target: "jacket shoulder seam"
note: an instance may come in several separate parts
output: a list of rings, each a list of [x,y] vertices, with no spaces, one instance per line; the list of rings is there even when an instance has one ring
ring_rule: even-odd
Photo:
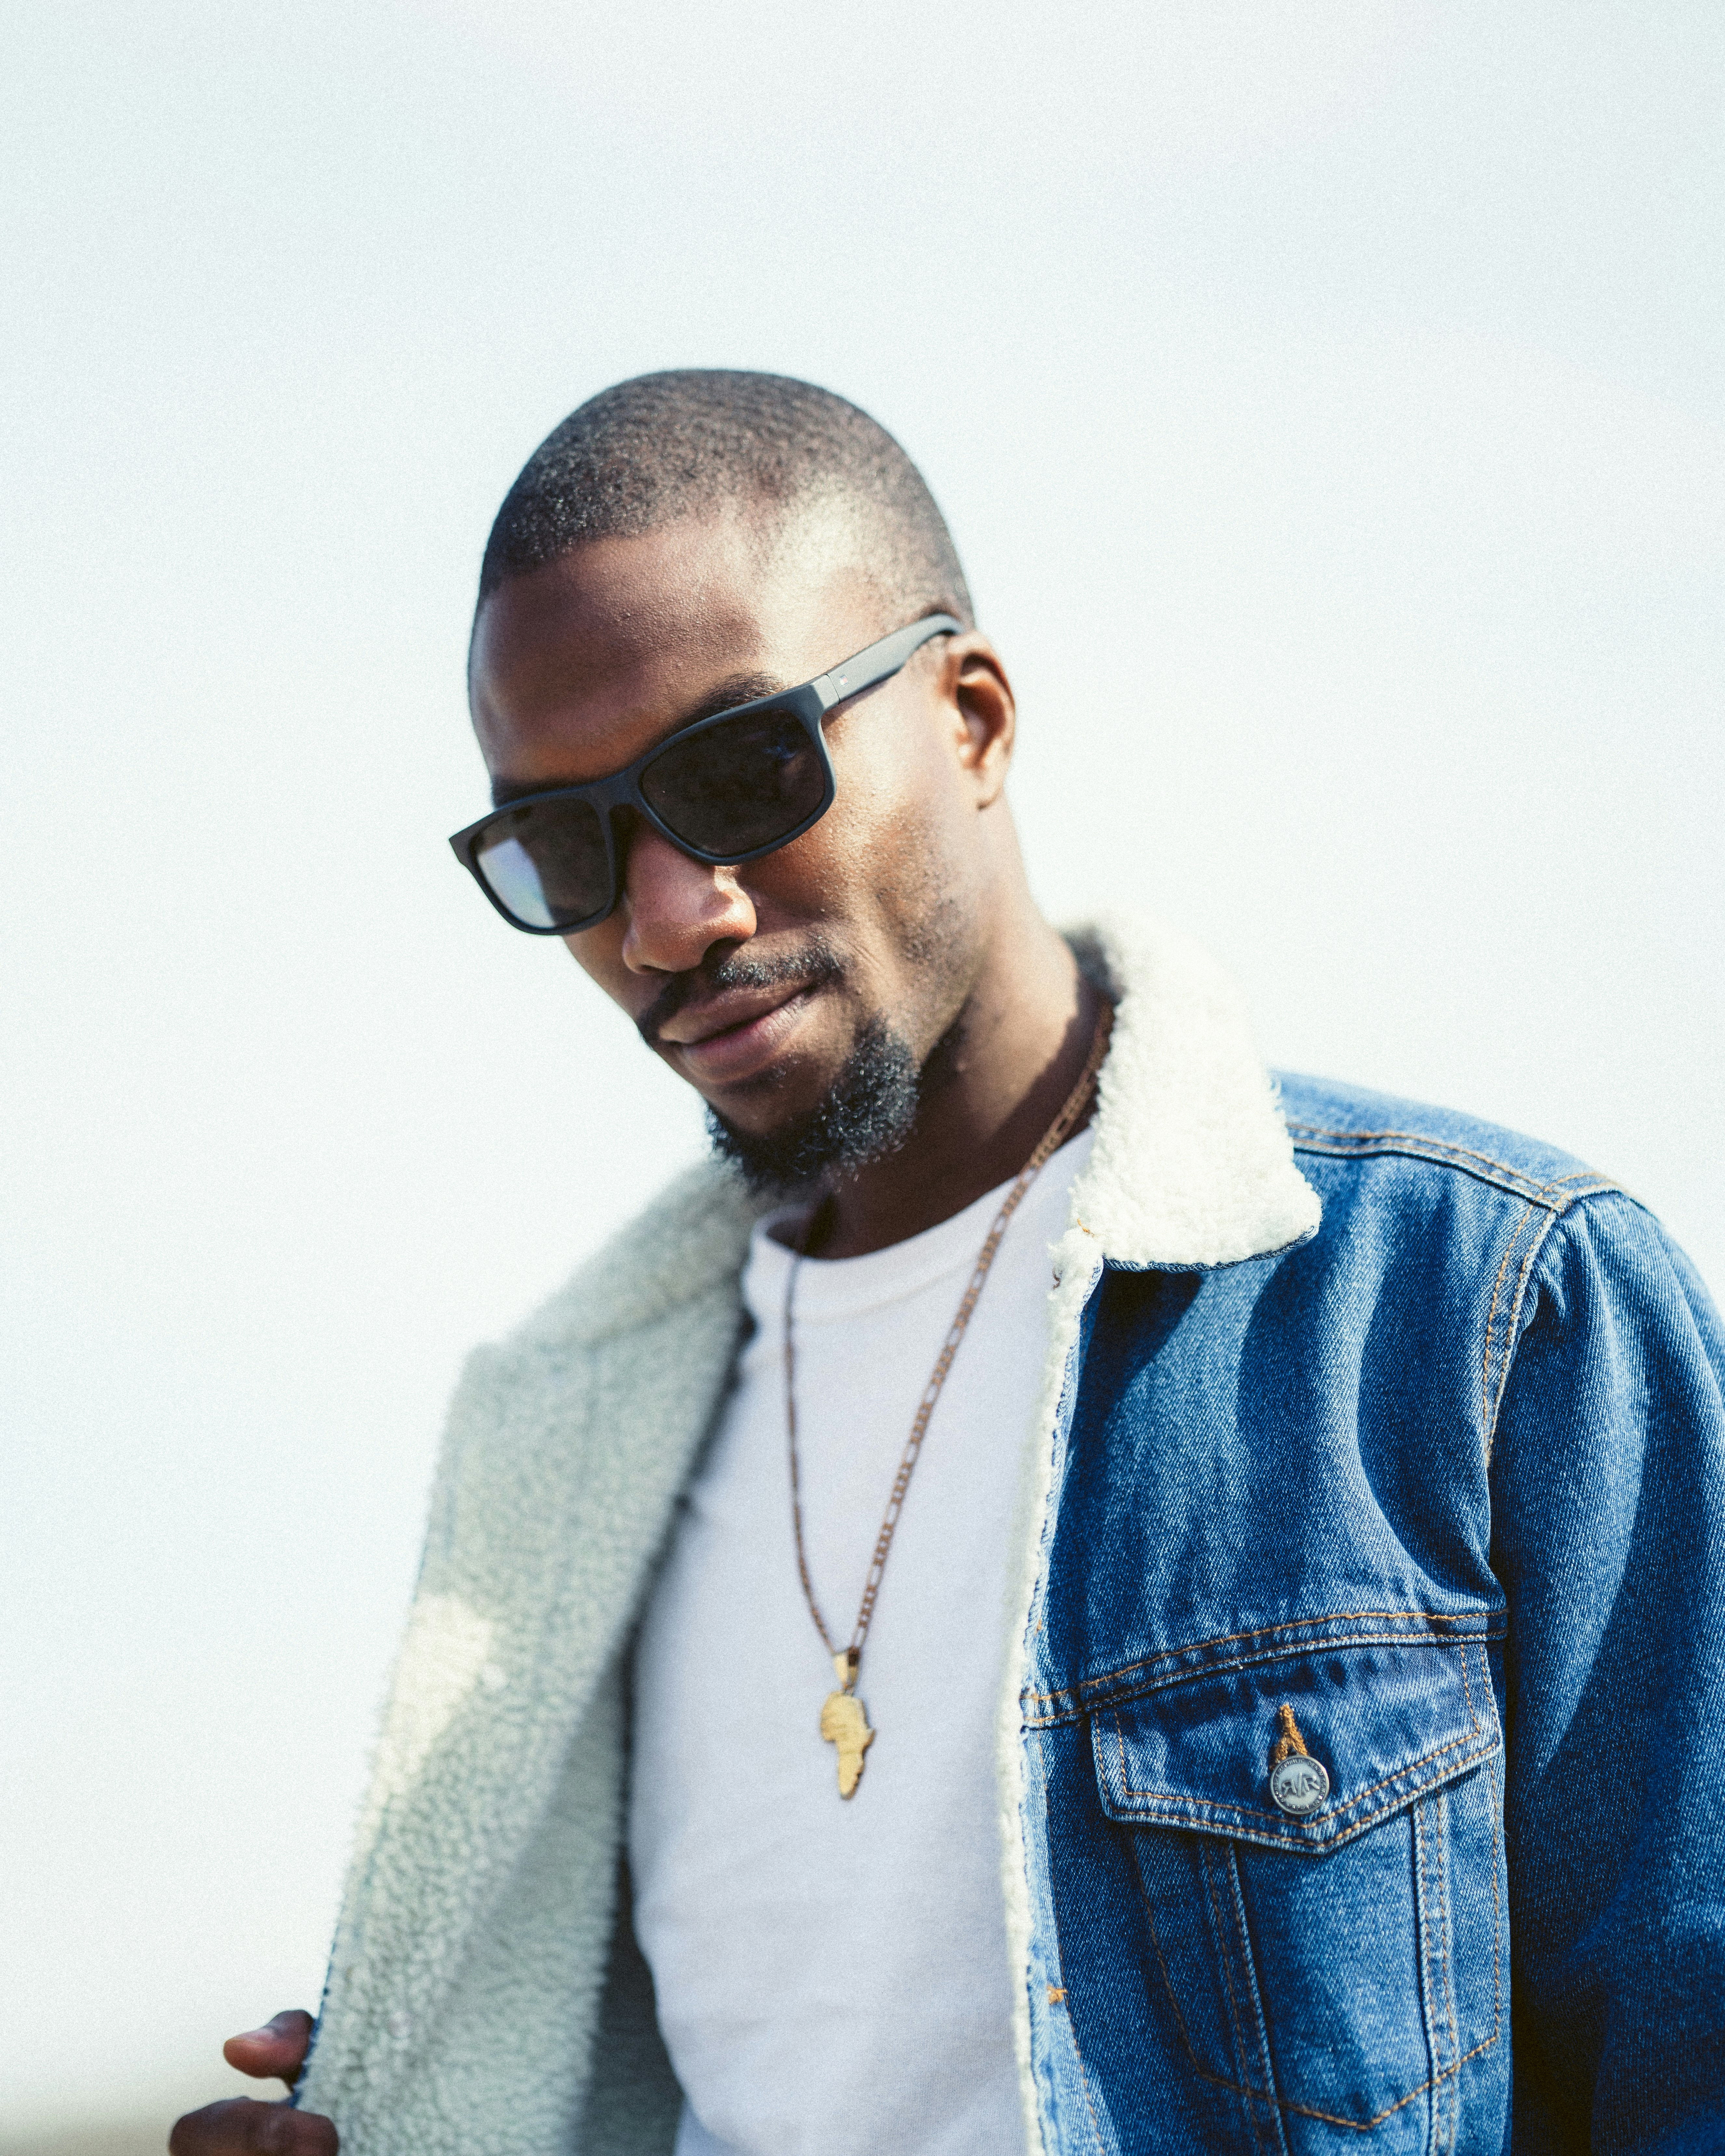
[[[1547,1210],[1540,1219],[1538,1207],[1530,1201],[1509,1239],[1494,1285],[1486,1327],[1481,1360],[1481,1422],[1484,1459],[1489,1466],[1495,1440],[1497,1425],[1513,1361],[1527,1285],[1535,1265],[1561,1214],[1556,1210]],[[1512,1292],[1505,1302],[1505,1286],[1525,1230],[1527,1237],[1516,1270]],[[1494,1353],[1497,1367],[1495,1387],[1493,1383]],[[1502,1324],[1497,1323],[1501,1304],[1504,1307]]]
[[[1584,1167],[1563,1176],[1542,1179],[1481,1151],[1420,1133],[1394,1129],[1346,1130],[1289,1120],[1287,1126],[1296,1151],[1346,1158],[1365,1158],[1394,1153],[1422,1159],[1494,1183],[1558,1214],[1582,1198],[1621,1188],[1613,1178]]]
[[[1512,1232],[1494,1287],[1491,1306],[1488,1315],[1481,1372],[1481,1425],[1485,1461],[1490,1467],[1500,1418],[1522,1327],[1522,1312],[1532,1274],[1570,1205],[1552,1209],[1528,1239],[1516,1270],[1514,1291],[1506,1305],[1502,1327],[1493,1331],[1509,1268],[1517,1254],[1522,1234],[1530,1225],[1535,1209],[1531,1203]],[[1599,1188],[1574,1193],[1575,1199],[1615,1195],[1645,1213],[1648,1209],[1630,1192],[1609,1181]],[[1492,1382],[1494,1350],[1497,1362],[1496,1383]]]

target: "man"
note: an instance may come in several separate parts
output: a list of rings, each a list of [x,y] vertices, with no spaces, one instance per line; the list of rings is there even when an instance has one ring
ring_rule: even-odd
[[[1004,793],[1014,706],[933,501],[896,443],[841,399],[773,377],[685,372],[627,382],[586,404],[536,452],[502,507],[486,553],[471,655],[472,711],[497,806],[454,844],[499,912],[568,947],[708,1106],[718,1160],[678,1183],[509,1342],[474,1358],[453,1408],[425,1553],[318,2022],[288,2015],[228,2048],[246,2071],[298,2079],[295,2108],[230,2102],[180,2122],[176,2156],[269,2147],[384,2156],[594,2151],[1202,2151],[1683,2149],[1725,2146],[1723,1342],[1702,1286],[1648,1214],[1611,1182],[1534,1142],[1434,1110],[1262,1072],[1231,988],[1193,946],[1130,921],[1060,937],[1031,901]]]

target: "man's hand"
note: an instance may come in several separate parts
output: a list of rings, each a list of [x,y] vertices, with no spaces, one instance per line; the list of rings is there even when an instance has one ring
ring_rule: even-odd
[[[236,2098],[214,2103],[180,2118],[173,2128],[167,2144],[171,2156],[250,2156],[250,2152],[270,2152],[270,2156],[335,2156],[339,2140],[332,2122],[326,2117],[293,2110],[282,2103]],[[303,2066],[314,2025],[311,2015],[300,2010],[279,2012],[265,2026],[229,2039],[222,2048],[228,2063],[256,2079],[280,2078],[291,2086]]]

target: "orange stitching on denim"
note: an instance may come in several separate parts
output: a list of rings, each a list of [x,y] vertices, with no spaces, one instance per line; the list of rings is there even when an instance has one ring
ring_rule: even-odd
[[[1394,1128],[1352,1130],[1289,1120],[1286,1125],[1288,1130],[1351,1143],[1413,1142],[1476,1160],[1530,1181],[1526,1173],[1493,1156],[1423,1133],[1409,1132]]]
[[[1421,1882],[1430,1906],[1421,1935],[1428,1984],[1428,2035],[1437,2058],[1440,2074],[1448,2071],[1441,2066],[1442,2017],[1448,1994],[1448,1931],[1443,1868],[1441,1821],[1434,1816],[1426,1830],[1427,1804],[1423,1801],[1415,1810],[1416,1827],[1420,1830],[1424,1854]],[[1433,2138],[1435,2145],[1441,2146],[1444,2092],[1440,2086],[1434,2104]],[[1449,2013],[1452,2057],[1459,2055],[1459,2040],[1455,2034],[1453,2010]]]
[[[1290,1620],[1230,1635],[1219,1635],[1172,1649],[1158,1650],[1096,1677],[1081,1680],[1079,1685],[1044,1693],[1029,1692],[1021,1695],[1021,1705],[1029,1705],[1066,1698],[1106,1686],[1159,1661],[1165,1661],[1242,1640],[1342,1623],[1375,1621],[1417,1621],[1424,1625],[1472,1625],[1489,1620],[1489,1612],[1442,1613],[1406,1609],[1388,1611],[1332,1612],[1307,1619]]]
[[[1233,1912],[1240,1949],[1242,1986],[1255,2034],[1257,2071],[1264,2084],[1265,2097],[1273,2107],[1266,2125],[1275,2128],[1274,2138],[1286,2148],[1286,2138],[1274,2110],[1279,2109],[1274,2065],[1271,2052],[1261,1989],[1250,1934],[1236,1845],[1225,1841],[1219,1852],[1219,1871],[1224,1863],[1224,1884]]]
[[[1455,2023],[1452,1989],[1453,1940],[1448,1893],[1447,1854],[1447,1821],[1441,1821],[1434,1833],[1443,1898],[1441,1903],[1444,1954],[1443,1979],[1452,2060],[1459,2058],[1460,2041]],[[1446,2151],[1453,2147],[1459,2121],[1460,2099],[1459,2076],[1450,2077],[1448,2087],[1438,2090],[1433,2107],[1437,2137],[1445,2143]],[[1445,1793],[1439,1792],[1434,1801],[1442,1804]],[[1446,2140],[1444,2121],[1446,2109],[1449,2116]]]
[[[1223,1928],[1212,1869],[1211,1852],[1206,1846],[1198,1851],[1204,1891],[1209,1903],[1215,1947],[1220,1963],[1224,2003],[1230,2023],[1236,2071],[1243,2076],[1248,2065],[1242,2046],[1232,1976],[1232,1958],[1228,1936]],[[1243,2094],[1249,2093],[1241,2082],[1230,2084]],[[1258,2137],[1254,2126],[1254,2142]]]
[[[1491,1363],[1497,1317],[1504,1278],[1520,1243],[1522,1231],[1530,1221],[1536,1208],[1530,1200],[1512,1225],[1495,1280],[1482,1340],[1481,1399],[1482,1429],[1488,1415]]]
[[[1262,2095],[1240,2082],[1208,2070],[1199,2063],[1180,2010],[1158,1938],[1155,1938],[1157,1950],[1170,2002],[1194,2071],[1199,2077],[1245,2098],[1248,2123],[1256,2144],[1260,2138],[1256,2106]],[[1228,1994],[1227,2004],[1234,2038],[1236,2059],[1244,2066],[1233,1997],[1230,1958],[1225,1940],[1221,1937],[1208,1851],[1199,1849],[1198,1855],[1214,1921],[1218,1927],[1217,1944],[1222,1960],[1223,1982]]]
[[[1461,2066],[1498,2041],[1497,2030],[1492,2036],[1483,2041],[1450,2066],[1432,2075],[1393,2104],[1371,2118],[1362,2121],[1330,2113],[1288,2099],[1276,2099],[1279,2107],[1349,2130],[1369,2131],[1440,2082],[1458,2075]],[[1219,2082],[1220,2077],[1197,2069],[1204,2078]],[[1236,2092],[1248,2094],[1251,2092],[1239,2089]]]
[[[1046,1996],[1047,2003],[1051,2005],[1063,2002],[1066,1999],[1067,1993],[1065,1988],[1050,1985],[1046,1987]]]
[[[1346,1633],[1327,1641],[1322,1640],[1232,1658],[1144,1682],[1119,1701],[1100,1700],[1087,1712],[1091,1716],[1113,1704],[1117,1707],[1133,1703],[1152,1693],[1214,1676],[1294,1658],[1297,1655],[1327,1650],[1343,1651],[1374,1645],[1400,1646],[1410,1645],[1409,1635],[1404,1633]],[[1464,1644],[1470,1635],[1455,1640],[1412,1640],[1411,1644],[1448,1651]],[[1026,1727],[1041,1728],[1053,1726],[1061,1718],[1059,1712],[1040,1717],[1026,1715]],[[1075,1717],[1085,1716],[1086,1708],[1076,1702],[1065,1712]]]
[[[1495,1439],[1497,1422],[1508,1383],[1521,1307],[1524,1298],[1528,1275],[1554,1224],[1557,1215],[1549,1215],[1543,1230],[1531,1240],[1518,1276],[1514,1301],[1506,1322],[1502,1368],[1495,1399],[1491,1400],[1484,1429],[1485,1457],[1488,1466]]]
[[[1465,1699],[1470,1719],[1467,1731],[1445,1745],[1435,1748],[1357,1793],[1347,1804],[1320,1816],[1336,1820],[1355,1810],[1368,1796],[1466,1744],[1479,1733],[1481,1725],[1472,1702],[1466,1668],[1466,1651],[1464,1645],[1461,1658]],[[1276,1821],[1281,1815],[1209,1799],[1177,1796],[1172,1793],[1138,1789],[1125,1780],[1127,1755],[1120,1711],[1116,1709],[1114,1719],[1121,1762],[1121,1794],[1178,1804],[1200,1804],[1209,1810]]]
[[[1123,1796],[1143,1796],[1156,1804],[1187,1804],[1209,1811],[1231,1811],[1236,1818],[1246,1820],[1270,1820],[1270,1824],[1282,1823],[1286,1815],[1278,1811],[1260,1811],[1256,1804],[1231,1804],[1213,1796],[1180,1796],[1171,1789],[1138,1789],[1123,1780],[1118,1792]],[[1420,1768],[1457,1749],[1480,1732],[1476,1726],[1434,1750],[1425,1753],[1375,1782],[1334,1810],[1319,1814],[1322,1820],[1340,1820],[1365,1800],[1407,1774],[1416,1774]],[[1119,1716],[1115,1716],[1115,1739],[1122,1754],[1122,1774],[1126,1774],[1126,1735],[1119,1727]],[[1404,1804],[1433,1785],[1429,1780],[1416,1789],[1407,1789],[1396,1801]],[[1443,1774],[1438,1774],[1435,1781],[1443,1781]],[[1301,1843],[1291,1843],[1296,1849]]]
[[[1492,2046],[1502,2034],[1502,2004],[1498,1978],[1501,1943],[1494,1786],[1491,1792],[1494,1827],[1493,1870],[1494,1903],[1494,2022],[1492,2034],[1459,2057],[1449,2067],[1435,2071],[1385,2109],[1363,2121],[1333,2114],[1288,2098],[1271,2097],[1278,2108],[1351,2131],[1370,2132],[1411,2102],[1443,2082],[1459,2076],[1461,2067]],[[1208,2082],[1250,2100],[1262,2101],[1264,2093],[1204,2067],[1199,2061],[1177,1997],[1146,1892],[1144,1906],[1167,1995],[1193,2072]],[[1199,1852],[1214,1916],[1215,1902],[1204,1851]],[[1414,1830],[1418,1846],[1421,1831],[1416,1807]]]
[[[1122,1825],[1163,1825],[1228,1839],[1251,1840],[1255,1845],[1322,1857],[1370,1830],[1387,1815],[1405,1807],[1449,1779],[1471,1770],[1491,1754],[1482,1752],[1453,1767],[1446,1766],[1324,1840],[1298,1840],[1291,1832],[1271,1835],[1247,1824],[1207,1816],[1226,1808],[1250,1819],[1260,1816],[1240,1807],[1221,1807],[1210,1800],[1167,1796],[1163,1800],[1183,1810],[1173,1815],[1130,1814],[1122,1819]],[[1160,1793],[1137,1793],[1153,1797]]]
[[[1222,1977],[1237,2064],[1243,2072],[1246,2063],[1240,2041],[1239,2023],[1232,1978],[1232,1962],[1228,1934],[1224,1928],[1213,1871],[1213,1851],[1205,1844],[1198,1851],[1205,1894],[1208,1900],[1217,1950],[1221,1964]]]
[[[1478,2044],[1450,2066],[1433,2074],[1379,2113],[1367,2120],[1353,2119],[1310,2107],[1289,2098],[1272,2097],[1278,2108],[1348,2130],[1368,2132],[1440,2082],[1458,2076],[1461,2066],[1497,2043],[1500,2031],[1494,2029],[1493,2035]],[[1194,2071],[1200,2077],[1238,2095],[1262,2101],[1261,2095],[1194,2063]]]
[[[1199,1852],[1222,1968],[1236,2062],[1243,2074],[1250,2065],[1243,2038],[1235,1986],[1232,1952],[1228,1934],[1224,1927],[1214,1874],[1214,1851],[1207,1846]],[[1249,2100],[1245,2107],[1255,2146],[1261,2146],[1262,2127],[1254,2099],[1266,2092],[1255,2091],[1243,2082],[1230,2085]]]
[[[1373,2118],[1362,2121],[1333,2114],[1285,2098],[1272,2098],[1279,2108],[1352,2131],[1369,2131],[1438,2083],[1458,2075],[1461,2067],[1497,2041],[1497,2031],[1492,2036],[1484,2040],[1449,2067],[1434,2074]],[[1202,2078],[1237,2094],[1250,2097],[1258,2094],[1194,2064],[1194,2071]]]
[[[1153,1907],[1148,1888],[1144,1887],[1141,1871],[1140,1882],[1146,1918],[1170,2006],[1173,2013],[1181,2041],[1194,2071],[1204,2076],[1205,2071],[1200,2065],[1177,1996],[1155,1922]],[[1198,1852],[1202,1861],[1202,1851]]]
[[[1518,1272],[1513,1300],[1505,1318],[1499,1361],[1501,1371],[1494,1398],[1488,1394],[1483,1400],[1487,1457],[1511,1366],[1520,1311],[1524,1296],[1528,1274],[1554,1222],[1548,1217],[1543,1233],[1531,1236]],[[1490,1342],[1487,1348],[1489,1363]]]
[[[1430,1929],[1428,1917],[1430,1897],[1429,1867],[1423,1807],[1416,1802],[1410,1813],[1414,1855],[1414,1920],[1422,2029],[1433,2058],[1434,2075],[1440,2069],[1433,2020]]]
[[[1484,1336],[1481,1362],[1481,1403],[1482,1440],[1489,1450],[1489,1412],[1490,1378],[1494,1330],[1503,1281],[1524,1229],[1532,1219],[1536,1207],[1529,1201],[1515,1223],[1507,1244],[1493,1288]]]
[[[1285,1125],[1291,1133],[1297,1132],[1352,1145],[1403,1143],[1414,1145],[1459,1159],[1471,1159],[1543,1192],[1558,1190],[1570,1183],[1592,1181],[1602,1189],[1616,1190],[1621,1186],[1603,1172],[1584,1168],[1542,1183],[1533,1175],[1488,1154],[1425,1134],[1397,1130],[1348,1131],[1290,1121]]]
[[[1456,2056],[1450,2066],[1435,2069],[1427,2079],[1371,2119],[1363,2122],[1350,2119],[1291,2102],[1286,2108],[1333,2125],[1357,2131],[1371,2130],[1420,2095],[1458,2076],[1461,2066],[1496,2041],[1500,2030],[1495,2021],[1493,2034],[1466,2054]],[[1422,1815],[1424,1806],[1415,1806],[1413,1817],[1417,1866],[1423,1886],[1429,1879],[1426,1839]],[[1453,2011],[1450,2015],[1453,2046],[1459,2044],[1459,2036],[1455,2034]],[[1447,1958],[1445,1977],[1447,1984]]]
[[[1440,1808],[1434,1825],[1433,1840],[1438,1880],[1443,1956],[1444,1995],[1450,2031],[1452,2057],[1459,2056],[1460,2046],[1455,2013],[1452,1975],[1453,1947],[1451,1938],[1446,1864],[1447,1854],[1447,1805],[1441,1791],[1436,1799]]]
[[[1399,1141],[1421,1144],[1473,1159],[1532,1181],[1524,1173],[1493,1156],[1423,1133],[1407,1132],[1394,1128],[1352,1130],[1289,1120],[1286,1126],[1290,1132],[1297,1131],[1342,1142],[1362,1143]]]
[[[1145,1681],[1132,1688],[1125,1697],[1111,1701],[1104,1696],[1088,1707],[1074,1700],[1065,1712],[1081,1717],[1108,1707],[1127,1706],[1154,1693],[1241,1669],[1255,1667],[1326,1651],[1343,1652],[1373,1645],[1427,1646],[1445,1652],[1464,1645],[1472,1634],[1450,1640],[1425,1640],[1408,1633],[1340,1632],[1329,1638],[1286,1644],[1207,1664]],[[1059,1713],[1027,1718],[1027,1727],[1050,1727],[1061,1717]],[[1041,1696],[1049,1700],[1067,1699],[1070,1695],[1054,1693]],[[1108,1681],[1093,1680],[1099,1686]]]
[[[1496,2032],[1450,2066],[1432,2075],[1423,2083],[1377,2116],[1364,2122],[1346,2118],[1295,2102],[1287,2102],[1284,2107],[1326,2123],[1353,2130],[1371,2130],[1414,2098],[1441,2082],[1458,2075],[1461,2066],[1497,2041]]]

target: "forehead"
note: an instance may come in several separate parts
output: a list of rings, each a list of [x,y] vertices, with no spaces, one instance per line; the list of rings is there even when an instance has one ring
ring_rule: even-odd
[[[785,532],[774,545],[742,519],[680,522],[642,536],[594,542],[528,575],[506,580],[487,599],[476,624],[469,676],[474,727],[494,782],[514,787],[579,782],[621,767],[702,710],[811,678],[890,629],[879,589],[848,551],[817,530]]]

